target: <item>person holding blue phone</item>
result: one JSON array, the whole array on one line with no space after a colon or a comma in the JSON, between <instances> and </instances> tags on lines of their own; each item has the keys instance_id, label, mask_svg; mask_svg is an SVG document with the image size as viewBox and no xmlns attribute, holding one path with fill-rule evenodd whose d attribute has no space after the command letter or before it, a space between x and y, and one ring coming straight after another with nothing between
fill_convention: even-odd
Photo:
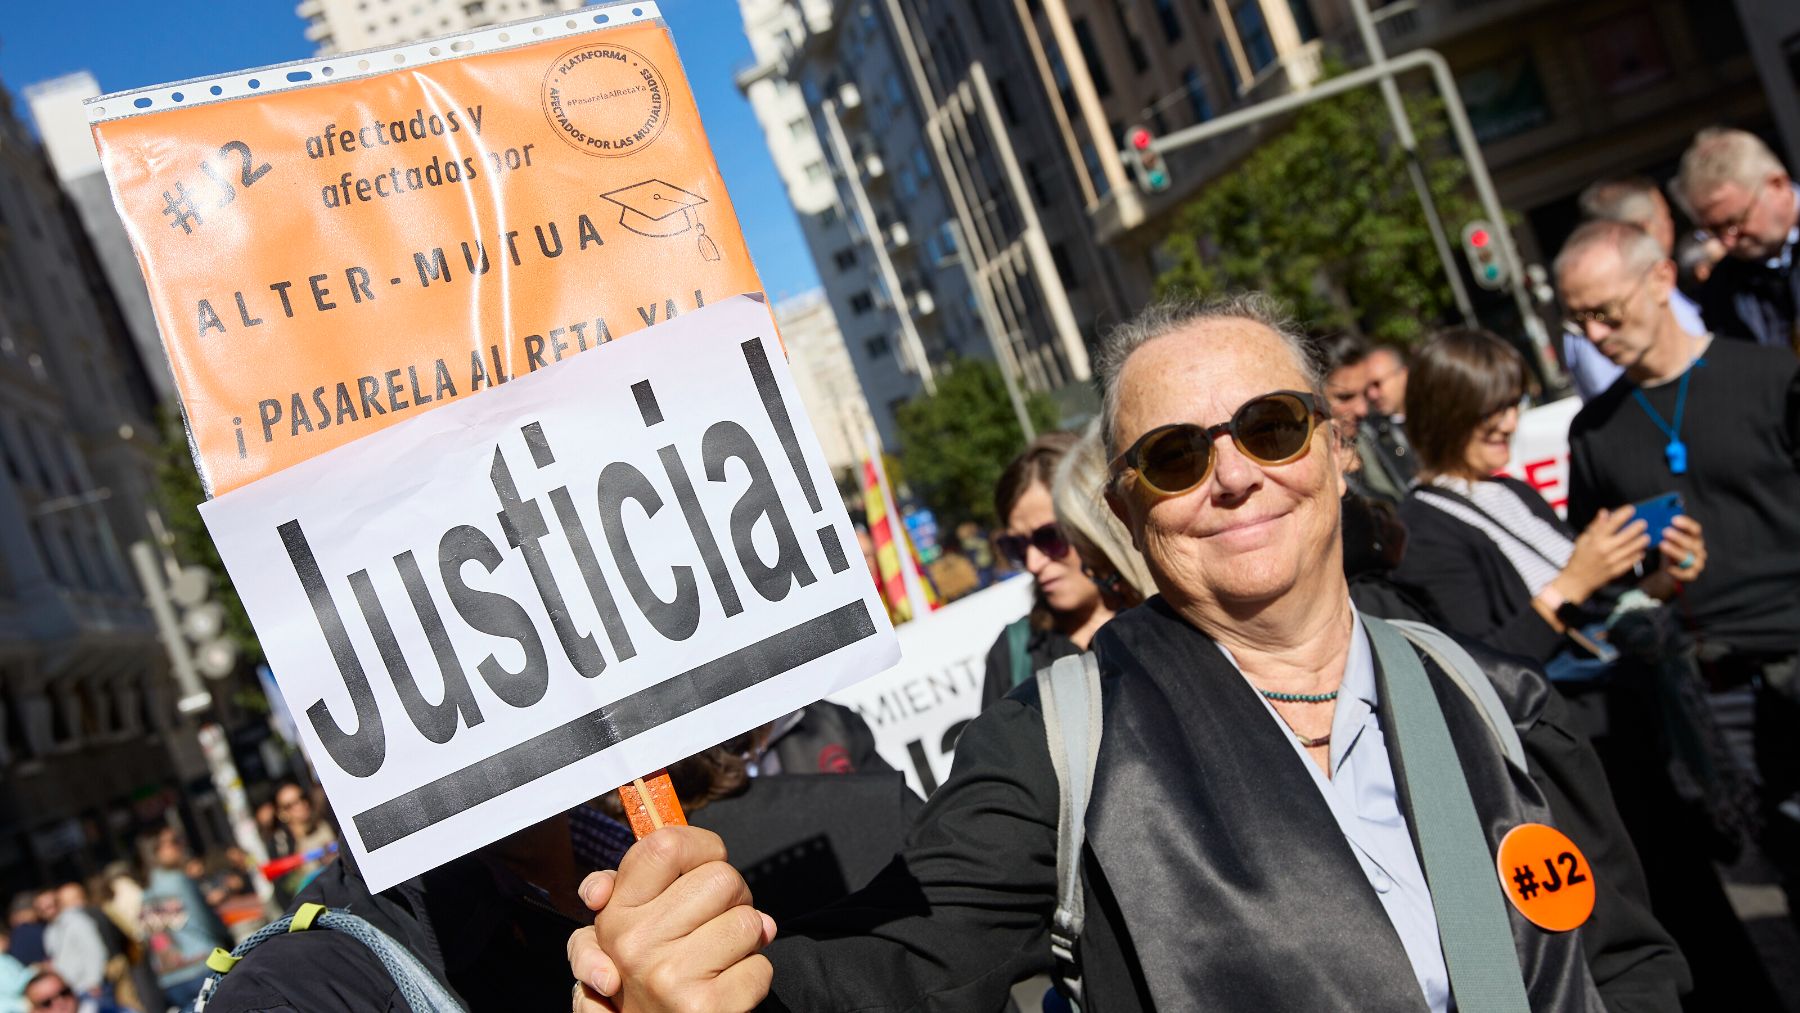
<instances>
[{"instance_id":1,"label":"person holding blue phone","mask_svg":"<svg viewBox=\"0 0 1800 1013\"><path fill-rule=\"evenodd\" d=\"M1438 333L1415 353L1407 394L1406 427L1422 469L1400 512L1409 534L1407 554L1393 579L1435 602L1452 631L1545 664L1551 677L1578 680L1596 677L1611 660L1607 645L1581 631L1608 618L1620 593L1633 587L1659 600L1674 597L1677 585L1670 571L1679 567L1688 582L1701 576L1707 561L1702 525L1689 516L1659 512L1655 531L1628 506L1598 514L1577 534L1530 485L1496 473L1508 463L1527 376L1524 360L1510 344L1486 331L1456 329ZM1666 564L1642 580L1626 580L1653 550Z\"/></svg>"},{"instance_id":2,"label":"person holding blue phone","mask_svg":"<svg viewBox=\"0 0 1800 1013\"><path fill-rule=\"evenodd\" d=\"M1495 473L1508 463L1527 374L1523 358L1509 343L1486 331L1457 329L1436 334L1414 354L1407 394L1407 430L1421 464L1421 477L1400 511L1409 533L1408 552L1394 579L1436 603L1450 631L1539 662L1569 702L1606 766L1608 780L1644 866L1654 910L1687 955L1696 985L1686 1008L1759 1008L1774 995L1711 864L1711 839L1698 831L1704 820L1681 821L1682 831L1670 829L1670 815L1680 803L1668 779L1670 748L1659 733L1664 714L1692 721L1696 715L1669 707L1638 637L1626 653L1612 645L1608 626L1623 602L1676 597L1675 571L1685 583L1701 578L1708 558L1701 523L1681 512L1679 496L1664 496L1597 512L1579 531L1562 520L1532 486ZM1653 570L1647 578L1632 576L1641 563Z\"/></svg>"}]
</instances>

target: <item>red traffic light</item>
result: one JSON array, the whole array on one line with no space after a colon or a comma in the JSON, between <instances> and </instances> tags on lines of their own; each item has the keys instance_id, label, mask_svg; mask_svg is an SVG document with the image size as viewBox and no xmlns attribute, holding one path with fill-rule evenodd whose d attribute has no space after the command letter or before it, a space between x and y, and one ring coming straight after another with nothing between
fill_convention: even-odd
<instances>
[{"instance_id":1,"label":"red traffic light","mask_svg":"<svg viewBox=\"0 0 1800 1013\"><path fill-rule=\"evenodd\" d=\"M1478 249L1484 248L1489 244L1490 238L1489 234L1486 230L1478 228L1470 232L1467 238L1470 245Z\"/></svg>"},{"instance_id":2,"label":"red traffic light","mask_svg":"<svg viewBox=\"0 0 1800 1013\"><path fill-rule=\"evenodd\" d=\"M1130 142L1134 148L1140 151L1148 150L1152 143L1152 135L1147 129L1137 128L1131 132Z\"/></svg>"}]
</instances>

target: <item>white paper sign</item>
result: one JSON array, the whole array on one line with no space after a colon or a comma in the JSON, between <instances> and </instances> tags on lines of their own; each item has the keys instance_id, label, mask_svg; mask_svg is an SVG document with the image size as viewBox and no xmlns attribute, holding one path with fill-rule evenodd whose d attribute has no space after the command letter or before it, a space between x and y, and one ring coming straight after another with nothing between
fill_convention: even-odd
<instances>
[{"instance_id":1,"label":"white paper sign","mask_svg":"<svg viewBox=\"0 0 1800 1013\"><path fill-rule=\"evenodd\" d=\"M904 660L892 670L833 695L832 701L856 709L872 728L878 753L905 776L914 790L928 797L947 776L954 756L954 744L963 727L979 712L987 654L1004 627L1028 612L1032 599L1032 577L1021 575L962 599L896 628Z\"/></svg>"},{"instance_id":2,"label":"white paper sign","mask_svg":"<svg viewBox=\"0 0 1800 1013\"><path fill-rule=\"evenodd\" d=\"M899 649L762 304L743 296L670 321L409 420L215 499L201 508L369 886L378 891L890 667Z\"/></svg>"},{"instance_id":3,"label":"white paper sign","mask_svg":"<svg viewBox=\"0 0 1800 1013\"><path fill-rule=\"evenodd\" d=\"M1570 397L1522 412L1512 443L1512 459L1502 473L1520 480L1536 489L1560 516L1566 514L1569 485L1569 455L1568 432L1571 422L1583 405L1578 398Z\"/></svg>"}]
</instances>

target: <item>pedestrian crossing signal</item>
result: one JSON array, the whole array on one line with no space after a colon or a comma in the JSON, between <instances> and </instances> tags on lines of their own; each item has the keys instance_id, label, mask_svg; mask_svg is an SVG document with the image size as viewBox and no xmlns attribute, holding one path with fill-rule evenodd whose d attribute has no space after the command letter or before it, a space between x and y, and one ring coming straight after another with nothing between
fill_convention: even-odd
<instances>
[{"instance_id":1,"label":"pedestrian crossing signal","mask_svg":"<svg viewBox=\"0 0 1800 1013\"><path fill-rule=\"evenodd\" d=\"M1134 126L1125 132L1123 157L1132 170L1139 189L1146 193L1155 193L1167 190L1171 182L1166 162L1156 148L1154 136L1146 127Z\"/></svg>"}]
</instances>

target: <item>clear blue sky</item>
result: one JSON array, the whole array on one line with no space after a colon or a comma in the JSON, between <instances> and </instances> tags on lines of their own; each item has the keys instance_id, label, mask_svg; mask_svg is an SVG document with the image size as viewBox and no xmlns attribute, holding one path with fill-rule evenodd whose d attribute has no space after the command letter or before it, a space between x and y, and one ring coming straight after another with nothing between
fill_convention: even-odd
<instances>
[{"instance_id":1,"label":"clear blue sky","mask_svg":"<svg viewBox=\"0 0 1800 1013\"><path fill-rule=\"evenodd\" d=\"M27 108L18 96L25 85L78 70L91 70L104 91L116 91L309 57L313 52L290 0L87 0L61 3L12 3L0 23L0 75L23 116ZM818 285L817 274L749 104L734 87L733 73L752 58L735 4L725 0L660 0L661 11L673 32L709 134L765 286L777 299Z\"/></svg>"}]
</instances>

